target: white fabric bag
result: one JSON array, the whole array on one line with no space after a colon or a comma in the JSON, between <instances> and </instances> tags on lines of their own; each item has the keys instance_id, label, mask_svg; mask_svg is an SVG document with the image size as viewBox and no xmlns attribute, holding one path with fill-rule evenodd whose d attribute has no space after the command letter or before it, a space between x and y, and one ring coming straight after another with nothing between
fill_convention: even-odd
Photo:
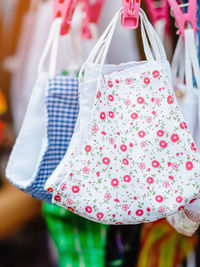
<instances>
[{"instance_id":1,"label":"white fabric bag","mask_svg":"<svg viewBox=\"0 0 200 267\"><path fill-rule=\"evenodd\" d=\"M56 55L53 48L51 54L50 66L50 70L48 71L44 69L44 63L48 55L50 49L53 43L56 44L60 32L61 18L56 19L52 25L50 33L42 56L39 64L38 71L38 77L36 83L32 92L31 96L25 117L21 130L17 138L9 159L6 169L6 176L11 182L22 190L26 192L32 190L38 191L37 185L34 189L32 186L35 181L35 177L36 175L45 150L47 145L46 134L46 125L45 102L46 89L48 84L49 74L55 67L54 65L56 61ZM50 200L51 196L47 191L44 197Z\"/></svg>"},{"instance_id":2,"label":"white fabric bag","mask_svg":"<svg viewBox=\"0 0 200 267\"><path fill-rule=\"evenodd\" d=\"M172 65L172 69L174 76L173 80L176 85L176 77L179 68L179 84L178 86L184 90L185 98L185 103L183 107L183 110L188 127L189 128L197 146L198 150L200 150L200 143L199 139L200 129L200 124L199 111L200 105L199 101L200 93L200 79L199 77L200 71L197 54L197 51L195 43L194 33L193 29L186 29L185 32L185 38L184 42L180 35ZM180 211L175 214L168 217L167 220L179 233L189 236L191 236L195 233L199 226L200 222L200 201L198 198L197 200L193 199L184 209ZM193 86L193 81L192 70L194 70L194 77L197 83L197 88ZM196 149L193 143L191 147L194 151ZM184 77L186 81L186 84L184 84Z\"/></svg>"},{"instance_id":3,"label":"white fabric bag","mask_svg":"<svg viewBox=\"0 0 200 267\"><path fill-rule=\"evenodd\" d=\"M69 148L62 162L47 182L45 188L55 179L57 179L56 189L54 195L53 202L91 220L107 224L133 224L152 221L165 217L177 211L181 205L186 205L195 196L199 196L198 187L200 177L199 154L190 148L193 141L176 102L168 72L166 57L162 44L153 28L141 10L141 20L144 48L148 61L125 69L121 71L115 71L105 75L101 73L114 30L121 11L119 11L115 16L105 32L105 38L100 38L80 72L80 80L85 66L94 60L94 55L97 50L97 58L101 61L100 72L95 99L86 134L82 129L77 139L76 129ZM87 107L80 95L80 117L87 111ZM148 43L144 27L145 26L154 53L155 60ZM77 128L84 129L84 121L78 118ZM103 47L98 57L98 51L102 43Z\"/></svg>"}]
</instances>

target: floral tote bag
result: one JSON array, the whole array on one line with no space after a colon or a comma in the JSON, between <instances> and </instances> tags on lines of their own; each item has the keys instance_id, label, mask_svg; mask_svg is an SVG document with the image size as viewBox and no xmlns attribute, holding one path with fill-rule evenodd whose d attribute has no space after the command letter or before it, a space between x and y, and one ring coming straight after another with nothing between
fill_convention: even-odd
<instances>
[{"instance_id":1,"label":"floral tote bag","mask_svg":"<svg viewBox=\"0 0 200 267\"><path fill-rule=\"evenodd\" d=\"M95 46L80 73L80 81L82 81L82 73L86 65L95 58L95 51L100 64L100 72L92 112L90 113L88 126L84 129L84 120L80 121L81 109L85 112L87 108L80 94L80 109L78 121L68 151L60 164L48 180L45 186L46 190L52 180L57 178L56 188L53 192L53 202L84 217L94 221L106 224L134 224L153 221L165 217L178 211L181 207L186 205L194 198L199 197L199 183L200 157L198 151L191 149L191 144L194 142L175 99L169 74L169 67L162 44L152 26L148 21L143 11L140 12L141 26L144 48L148 60L120 71L114 71L108 74L102 74L102 69L117 21L121 14L121 9L115 16L106 30L105 34ZM153 55L148 43L146 33L152 45ZM81 128L86 130L80 132ZM79 130L79 135L75 135Z\"/></svg>"}]
</instances>

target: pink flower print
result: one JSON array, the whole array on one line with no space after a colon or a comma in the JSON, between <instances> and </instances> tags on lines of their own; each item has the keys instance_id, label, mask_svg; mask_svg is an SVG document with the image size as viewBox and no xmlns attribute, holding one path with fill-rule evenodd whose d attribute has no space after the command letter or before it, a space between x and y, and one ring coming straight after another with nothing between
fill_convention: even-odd
<instances>
[{"instance_id":1,"label":"pink flower print","mask_svg":"<svg viewBox=\"0 0 200 267\"><path fill-rule=\"evenodd\" d=\"M101 97L101 93L102 92L98 91L96 97L97 99Z\"/></svg>"},{"instance_id":2,"label":"pink flower print","mask_svg":"<svg viewBox=\"0 0 200 267\"><path fill-rule=\"evenodd\" d=\"M67 207L68 210L72 212L76 211L71 207Z\"/></svg>"},{"instance_id":3,"label":"pink flower print","mask_svg":"<svg viewBox=\"0 0 200 267\"><path fill-rule=\"evenodd\" d=\"M125 165L129 165L129 161L125 158L123 160L123 164Z\"/></svg>"},{"instance_id":4,"label":"pink flower print","mask_svg":"<svg viewBox=\"0 0 200 267\"><path fill-rule=\"evenodd\" d=\"M70 177L73 177L75 175L72 173L70 173Z\"/></svg>"},{"instance_id":5,"label":"pink flower print","mask_svg":"<svg viewBox=\"0 0 200 267\"><path fill-rule=\"evenodd\" d=\"M85 167L83 169L83 173L85 174L89 174L90 170L89 168Z\"/></svg>"},{"instance_id":6,"label":"pink flower print","mask_svg":"<svg viewBox=\"0 0 200 267\"><path fill-rule=\"evenodd\" d=\"M181 196L178 196L177 198L176 196L176 200L179 204L180 203L184 200L183 199Z\"/></svg>"},{"instance_id":7,"label":"pink flower print","mask_svg":"<svg viewBox=\"0 0 200 267\"><path fill-rule=\"evenodd\" d=\"M74 193L78 193L80 190L79 186L72 186L72 192Z\"/></svg>"},{"instance_id":8,"label":"pink flower print","mask_svg":"<svg viewBox=\"0 0 200 267\"><path fill-rule=\"evenodd\" d=\"M164 131L160 130L158 132L157 130L157 134L160 138L161 137L164 135Z\"/></svg>"},{"instance_id":9,"label":"pink flower print","mask_svg":"<svg viewBox=\"0 0 200 267\"><path fill-rule=\"evenodd\" d=\"M99 129L98 126L94 125L92 128L92 132L96 133L96 131L97 133Z\"/></svg>"},{"instance_id":10,"label":"pink flower print","mask_svg":"<svg viewBox=\"0 0 200 267\"><path fill-rule=\"evenodd\" d=\"M172 176L167 177L171 180L174 180L174 177Z\"/></svg>"},{"instance_id":11,"label":"pink flower print","mask_svg":"<svg viewBox=\"0 0 200 267\"><path fill-rule=\"evenodd\" d=\"M127 149L127 146L123 144L120 146L120 148L124 153Z\"/></svg>"},{"instance_id":12,"label":"pink flower print","mask_svg":"<svg viewBox=\"0 0 200 267\"><path fill-rule=\"evenodd\" d=\"M161 146L159 147L166 148L168 144L163 140L161 140L159 144Z\"/></svg>"},{"instance_id":13,"label":"pink flower print","mask_svg":"<svg viewBox=\"0 0 200 267\"><path fill-rule=\"evenodd\" d=\"M142 216L144 214L143 210L140 209L136 211L136 215L138 216Z\"/></svg>"},{"instance_id":14,"label":"pink flower print","mask_svg":"<svg viewBox=\"0 0 200 267\"><path fill-rule=\"evenodd\" d=\"M114 118L114 114L111 110L109 113L109 117L112 118Z\"/></svg>"},{"instance_id":15,"label":"pink flower print","mask_svg":"<svg viewBox=\"0 0 200 267\"><path fill-rule=\"evenodd\" d=\"M106 193L104 197L106 200L110 200L112 197L110 193Z\"/></svg>"},{"instance_id":16,"label":"pink flower print","mask_svg":"<svg viewBox=\"0 0 200 267\"><path fill-rule=\"evenodd\" d=\"M170 94L167 98L168 105L169 104L173 104L174 102L174 100L172 96Z\"/></svg>"},{"instance_id":17,"label":"pink flower print","mask_svg":"<svg viewBox=\"0 0 200 267\"><path fill-rule=\"evenodd\" d=\"M113 85L112 81L108 81L108 85L111 89L113 86Z\"/></svg>"},{"instance_id":18,"label":"pink flower print","mask_svg":"<svg viewBox=\"0 0 200 267\"><path fill-rule=\"evenodd\" d=\"M151 98L151 102L154 102L155 98Z\"/></svg>"},{"instance_id":19,"label":"pink flower print","mask_svg":"<svg viewBox=\"0 0 200 267\"><path fill-rule=\"evenodd\" d=\"M101 112L100 114L100 118L101 120L105 120L106 119L106 115L105 112Z\"/></svg>"},{"instance_id":20,"label":"pink flower print","mask_svg":"<svg viewBox=\"0 0 200 267\"><path fill-rule=\"evenodd\" d=\"M107 135L105 131L102 131L101 134L103 135Z\"/></svg>"},{"instance_id":21,"label":"pink flower print","mask_svg":"<svg viewBox=\"0 0 200 267\"><path fill-rule=\"evenodd\" d=\"M138 165L140 170L144 170L146 167L147 166L143 163L139 163L139 165Z\"/></svg>"},{"instance_id":22,"label":"pink flower print","mask_svg":"<svg viewBox=\"0 0 200 267\"><path fill-rule=\"evenodd\" d=\"M155 70L152 72L153 78L157 78L161 75L160 74L158 70Z\"/></svg>"},{"instance_id":23,"label":"pink flower print","mask_svg":"<svg viewBox=\"0 0 200 267\"><path fill-rule=\"evenodd\" d=\"M52 187L48 187L50 188L47 188L47 192L48 191L52 193L54 191Z\"/></svg>"},{"instance_id":24,"label":"pink flower print","mask_svg":"<svg viewBox=\"0 0 200 267\"><path fill-rule=\"evenodd\" d=\"M139 130L138 135L140 138L144 138L146 134L144 131L140 131Z\"/></svg>"},{"instance_id":25,"label":"pink flower print","mask_svg":"<svg viewBox=\"0 0 200 267\"><path fill-rule=\"evenodd\" d=\"M61 190L65 190L66 188L66 184L64 183L62 184L61 184L60 188Z\"/></svg>"},{"instance_id":26,"label":"pink flower print","mask_svg":"<svg viewBox=\"0 0 200 267\"><path fill-rule=\"evenodd\" d=\"M171 166L171 162L170 162L167 163L169 168Z\"/></svg>"},{"instance_id":27,"label":"pink flower print","mask_svg":"<svg viewBox=\"0 0 200 267\"><path fill-rule=\"evenodd\" d=\"M143 104L144 102L144 98L142 97L138 97L137 100L138 105L139 104Z\"/></svg>"},{"instance_id":28,"label":"pink flower print","mask_svg":"<svg viewBox=\"0 0 200 267\"><path fill-rule=\"evenodd\" d=\"M117 80L116 78L115 83L117 83L118 85L119 82L118 78Z\"/></svg>"},{"instance_id":29,"label":"pink flower print","mask_svg":"<svg viewBox=\"0 0 200 267\"><path fill-rule=\"evenodd\" d=\"M122 208L124 211L128 211L129 207L127 204L123 204L122 207Z\"/></svg>"},{"instance_id":30,"label":"pink flower print","mask_svg":"<svg viewBox=\"0 0 200 267\"><path fill-rule=\"evenodd\" d=\"M153 177L148 177L146 181L148 182L146 183L153 184L154 182L154 181Z\"/></svg>"},{"instance_id":31,"label":"pink flower print","mask_svg":"<svg viewBox=\"0 0 200 267\"><path fill-rule=\"evenodd\" d=\"M128 183L131 181L131 177L129 175L125 175L124 177L124 181Z\"/></svg>"},{"instance_id":32,"label":"pink flower print","mask_svg":"<svg viewBox=\"0 0 200 267\"><path fill-rule=\"evenodd\" d=\"M131 105L131 103L130 99L126 99L125 101L124 99L124 103L126 106Z\"/></svg>"},{"instance_id":33,"label":"pink flower print","mask_svg":"<svg viewBox=\"0 0 200 267\"><path fill-rule=\"evenodd\" d=\"M183 129L187 129L187 126L186 122L181 122L180 124L180 128Z\"/></svg>"},{"instance_id":34,"label":"pink flower print","mask_svg":"<svg viewBox=\"0 0 200 267\"><path fill-rule=\"evenodd\" d=\"M161 99L157 98L156 97L155 102L158 106L160 104L160 100Z\"/></svg>"},{"instance_id":35,"label":"pink flower print","mask_svg":"<svg viewBox=\"0 0 200 267\"><path fill-rule=\"evenodd\" d=\"M144 83L148 85L150 82L150 80L147 76L144 80Z\"/></svg>"},{"instance_id":36,"label":"pink flower print","mask_svg":"<svg viewBox=\"0 0 200 267\"><path fill-rule=\"evenodd\" d=\"M68 198L66 201L68 205L72 205L73 203L72 199Z\"/></svg>"},{"instance_id":37,"label":"pink flower print","mask_svg":"<svg viewBox=\"0 0 200 267\"><path fill-rule=\"evenodd\" d=\"M131 211L128 211L128 215L131 215Z\"/></svg>"},{"instance_id":38,"label":"pink flower print","mask_svg":"<svg viewBox=\"0 0 200 267\"><path fill-rule=\"evenodd\" d=\"M90 206L86 206L85 209L86 212L88 213L92 213L92 208Z\"/></svg>"},{"instance_id":39,"label":"pink flower print","mask_svg":"<svg viewBox=\"0 0 200 267\"><path fill-rule=\"evenodd\" d=\"M119 182L117 178L115 178L111 180L111 186L115 187L118 186Z\"/></svg>"},{"instance_id":40,"label":"pink flower print","mask_svg":"<svg viewBox=\"0 0 200 267\"><path fill-rule=\"evenodd\" d=\"M172 134L171 137L171 141L175 143L175 142L179 141L179 137L178 134Z\"/></svg>"},{"instance_id":41,"label":"pink flower print","mask_svg":"<svg viewBox=\"0 0 200 267\"><path fill-rule=\"evenodd\" d=\"M170 185L168 181L164 181L163 183L163 187L168 188Z\"/></svg>"},{"instance_id":42,"label":"pink flower print","mask_svg":"<svg viewBox=\"0 0 200 267\"><path fill-rule=\"evenodd\" d=\"M132 148L133 147L133 143L131 143L128 145Z\"/></svg>"},{"instance_id":43,"label":"pink flower print","mask_svg":"<svg viewBox=\"0 0 200 267\"><path fill-rule=\"evenodd\" d=\"M132 84L132 80L130 78L126 78L125 81L127 85L131 85Z\"/></svg>"},{"instance_id":44,"label":"pink flower print","mask_svg":"<svg viewBox=\"0 0 200 267\"><path fill-rule=\"evenodd\" d=\"M157 195L155 198L157 202L161 203L163 201L163 197L161 195Z\"/></svg>"},{"instance_id":45,"label":"pink flower print","mask_svg":"<svg viewBox=\"0 0 200 267\"><path fill-rule=\"evenodd\" d=\"M163 206L160 206L158 209L159 214L160 213L164 213L165 209Z\"/></svg>"},{"instance_id":46,"label":"pink flower print","mask_svg":"<svg viewBox=\"0 0 200 267\"><path fill-rule=\"evenodd\" d=\"M158 168L160 165L160 163L158 161L154 160L153 162L152 160L152 165L154 168Z\"/></svg>"},{"instance_id":47,"label":"pink flower print","mask_svg":"<svg viewBox=\"0 0 200 267\"><path fill-rule=\"evenodd\" d=\"M114 199L115 202L119 203L120 202L119 199Z\"/></svg>"},{"instance_id":48,"label":"pink flower print","mask_svg":"<svg viewBox=\"0 0 200 267\"><path fill-rule=\"evenodd\" d=\"M152 211L151 210L148 206L147 211L148 212Z\"/></svg>"},{"instance_id":49,"label":"pink flower print","mask_svg":"<svg viewBox=\"0 0 200 267\"><path fill-rule=\"evenodd\" d=\"M193 169L193 167L194 167L192 162L190 161L189 160L186 164L186 169L189 171Z\"/></svg>"},{"instance_id":50,"label":"pink flower print","mask_svg":"<svg viewBox=\"0 0 200 267\"><path fill-rule=\"evenodd\" d=\"M152 111L152 114L155 115L156 115L156 111Z\"/></svg>"},{"instance_id":51,"label":"pink flower print","mask_svg":"<svg viewBox=\"0 0 200 267\"><path fill-rule=\"evenodd\" d=\"M146 147L146 142L144 141L143 140L140 144L141 147L144 148Z\"/></svg>"},{"instance_id":52,"label":"pink flower print","mask_svg":"<svg viewBox=\"0 0 200 267\"><path fill-rule=\"evenodd\" d=\"M85 149L86 152L90 152L91 150L91 146L90 145L86 145L85 148Z\"/></svg>"},{"instance_id":53,"label":"pink flower print","mask_svg":"<svg viewBox=\"0 0 200 267\"><path fill-rule=\"evenodd\" d=\"M190 204L197 200L196 198L194 199L193 199L189 202Z\"/></svg>"},{"instance_id":54,"label":"pink flower print","mask_svg":"<svg viewBox=\"0 0 200 267\"><path fill-rule=\"evenodd\" d=\"M147 123L151 123L152 121L152 117L150 116L149 115L146 119Z\"/></svg>"},{"instance_id":55,"label":"pink flower print","mask_svg":"<svg viewBox=\"0 0 200 267\"><path fill-rule=\"evenodd\" d=\"M96 172L97 177L101 176L100 175L100 172L98 172L100 171Z\"/></svg>"},{"instance_id":56,"label":"pink flower print","mask_svg":"<svg viewBox=\"0 0 200 267\"><path fill-rule=\"evenodd\" d=\"M106 158L102 158L104 159L102 160L105 165L109 165L110 161L111 160L107 157L104 157Z\"/></svg>"},{"instance_id":57,"label":"pink flower print","mask_svg":"<svg viewBox=\"0 0 200 267\"><path fill-rule=\"evenodd\" d=\"M114 100L114 99L113 95L109 95L108 97L109 101L113 102Z\"/></svg>"},{"instance_id":58,"label":"pink flower print","mask_svg":"<svg viewBox=\"0 0 200 267\"><path fill-rule=\"evenodd\" d=\"M131 118L135 120L136 119L138 118L138 114L136 113L132 113L131 116Z\"/></svg>"},{"instance_id":59,"label":"pink flower print","mask_svg":"<svg viewBox=\"0 0 200 267\"><path fill-rule=\"evenodd\" d=\"M114 144L115 142L116 141L112 138L109 138L109 140L110 144Z\"/></svg>"},{"instance_id":60,"label":"pink flower print","mask_svg":"<svg viewBox=\"0 0 200 267\"><path fill-rule=\"evenodd\" d=\"M185 206L180 206L178 209L178 211L182 210L184 207Z\"/></svg>"},{"instance_id":61,"label":"pink flower print","mask_svg":"<svg viewBox=\"0 0 200 267\"><path fill-rule=\"evenodd\" d=\"M172 163L171 167L172 165L172 169L177 170L178 168L178 164L176 163Z\"/></svg>"},{"instance_id":62,"label":"pink flower print","mask_svg":"<svg viewBox=\"0 0 200 267\"><path fill-rule=\"evenodd\" d=\"M61 202L61 197L59 195L55 195L54 198L55 201L60 202Z\"/></svg>"},{"instance_id":63,"label":"pink flower print","mask_svg":"<svg viewBox=\"0 0 200 267\"><path fill-rule=\"evenodd\" d=\"M104 215L103 213L99 212L100 213L96 213L98 214L96 215L99 220L103 219Z\"/></svg>"},{"instance_id":64,"label":"pink flower print","mask_svg":"<svg viewBox=\"0 0 200 267\"><path fill-rule=\"evenodd\" d=\"M116 222L115 225L123 225L123 223L121 222Z\"/></svg>"},{"instance_id":65,"label":"pink flower print","mask_svg":"<svg viewBox=\"0 0 200 267\"><path fill-rule=\"evenodd\" d=\"M197 148L196 148L194 143L192 143L191 146L190 146L192 151L197 151Z\"/></svg>"}]
</instances>

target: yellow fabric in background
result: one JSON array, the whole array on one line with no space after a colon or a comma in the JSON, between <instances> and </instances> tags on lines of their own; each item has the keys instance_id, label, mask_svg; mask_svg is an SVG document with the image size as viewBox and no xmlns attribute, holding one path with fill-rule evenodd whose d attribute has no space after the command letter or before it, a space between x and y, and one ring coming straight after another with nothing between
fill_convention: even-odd
<instances>
[{"instance_id":1,"label":"yellow fabric in background","mask_svg":"<svg viewBox=\"0 0 200 267\"><path fill-rule=\"evenodd\" d=\"M168 224L166 220L160 220L154 223L144 224L142 229L141 238L141 246L138 261L137 267L178 267L186 259L189 254L194 248L197 242L197 237L195 236L190 238L182 235L178 233Z\"/></svg>"}]
</instances>

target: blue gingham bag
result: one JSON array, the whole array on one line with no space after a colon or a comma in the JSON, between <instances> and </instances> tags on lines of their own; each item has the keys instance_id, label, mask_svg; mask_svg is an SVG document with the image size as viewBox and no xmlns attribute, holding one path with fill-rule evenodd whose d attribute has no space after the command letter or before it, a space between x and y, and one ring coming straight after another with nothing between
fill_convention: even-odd
<instances>
[{"instance_id":1,"label":"blue gingham bag","mask_svg":"<svg viewBox=\"0 0 200 267\"><path fill-rule=\"evenodd\" d=\"M57 49L61 21L58 19L53 25L39 65L39 72L38 79L32 93L25 118L20 132L10 156L6 170L6 175L10 182L23 191L38 199L45 201L50 202L52 197L50 193L44 189L44 184L56 167L66 152L74 129L79 109L78 96L78 79L66 76L52 74L51 68L54 68L56 60L56 53L51 53L50 66L49 74L43 70L44 61L47 55L49 49L53 42L53 50Z\"/></svg>"}]
</instances>

